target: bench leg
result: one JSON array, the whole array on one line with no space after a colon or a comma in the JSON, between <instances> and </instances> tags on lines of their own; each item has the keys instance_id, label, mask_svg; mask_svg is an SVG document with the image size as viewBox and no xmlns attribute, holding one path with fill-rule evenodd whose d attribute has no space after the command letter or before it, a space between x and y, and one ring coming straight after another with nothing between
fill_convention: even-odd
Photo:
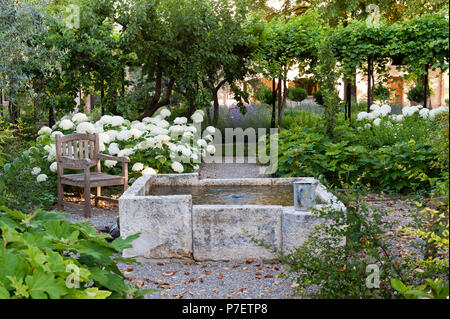
<instances>
[{"instance_id":1,"label":"bench leg","mask_svg":"<svg viewBox=\"0 0 450 319\"><path fill-rule=\"evenodd\" d=\"M95 206L98 206L99 200L100 195L101 197L101 187L96 187L96 193L95 202Z\"/></svg>"},{"instance_id":2,"label":"bench leg","mask_svg":"<svg viewBox=\"0 0 450 319\"><path fill-rule=\"evenodd\" d=\"M57 209L61 211L63 211L64 207L63 206L63 196L64 192L63 190L63 186L58 180L57 189L58 194L57 203Z\"/></svg>"},{"instance_id":3,"label":"bench leg","mask_svg":"<svg viewBox=\"0 0 450 319\"><path fill-rule=\"evenodd\" d=\"M84 213L85 217L90 218L91 216L91 211L90 194L90 187L85 187L84 190L84 201L85 199Z\"/></svg>"}]
</instances>

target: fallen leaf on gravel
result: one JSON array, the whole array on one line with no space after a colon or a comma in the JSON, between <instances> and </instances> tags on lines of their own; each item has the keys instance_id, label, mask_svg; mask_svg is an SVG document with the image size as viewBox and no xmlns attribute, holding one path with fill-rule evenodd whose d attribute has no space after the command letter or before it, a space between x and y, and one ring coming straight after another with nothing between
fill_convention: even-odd
<instances>
[{"instance_id":1,"label":"fallen leaf on gravel","mask_svg":"<svg viewBox=\"0 0 450 319\"><path fill-rule=\"evenodd\" d=\"M236 291L236 293L241 293L246 289L247 289L245 286Z\"/></svg>"},{"instance_id":2,"label":"fallen leaf on gravel","mask_svg":"<svg viewBox=\"0 0 450 319\"><path fill-rule=\"evenodd\" d=\"M206 265L202 265L201 268L205 268L209 265L204 264Z\"/></svg>"},{"instance_id":3,"label":"fallen leaf on gravel","mask_svg":"<svg viewBox=\"0 0 450 319\"><path fill-rule=\"evenodd\" d=\"M204 274L200 274L199 277L199 279L202 279L206 277L206 275Z\"/></svg>"},{"instance_id":4,"label":"fallen leaf on gravel","mask_svg":"<svg viewBox=\"0 0 450 319\"><path fill-rule=\"evenodd\" d=\"M267 274L266 276L265 274L265 278L271 278L275 277L271 274Z\"/></svg>"},{"instance_id":5,"label":"fallen leaf on gravel","mask_svg":"<svg viewBox=\"0 0 450 319\"><path fill-rule=\"evenodd\" d=\"M205 274L208 275L212 273L212 271L210 270L205 270Z\"/></svg>"},{"instance_id":6,"label":"fallen leaf on gravel","mask_svg":"<svg viewBox=\"0 0 450 319\"><path fill-rule=\"evenodd\" d=\"M264 279L264 276L256 276L257 279Z\"/></svg>"},{"instance_id":7,"label":"fallen leaf on gravel","mask_svg":"<svg viewBox=\"0 0 450 319\"><path fill-rule=\"evenodd\" d=\"M135 281L135 277L129 277L128 280L131 280L129 281L133 282Z\"/></svg>"},{"instance_id":8,"label":"fallen leaf on gravel","mask_svg":"<svg viewBox=\"0 0 450 319\"><path fill-rule=\"evenodd\" d=\"M175 271L165 271L161 274L164 276L172 276L177 272Z\"/></svg>"},{"instance_id":9,"label":"fallen leaf on gravel","mask_svg":"<svg viewBox=\"0 0 450 319\"><path fill-rule=\"evenodd\" d=\"M265 289L262 291L267 292L277 292L277 290L271 289Z\"/></svg>"},{"instance_id":10,"label":"fallen leaf on gravel","mask_svg":"<svg viewBox=\"0 0 450 319\"><path fill-rule=\"evenodd\" d=\"M183 298L183 295L187 292L184 292L180 293L174 296L174 299L179 299Z\"/></svg>"},{"instance_id":11,"label":"fallen leaf on gravel","mask_svg":"<svg viewBox=\"0 0 450 319\"><path fill-rule=\"evenodd\" d=\"M191 282L189 281L185 281L184 284L187 285Z\"/></svg>"},{"instance_id":12,"label":"fallen leaf on gravel","mask_svg":"<svg viewBox=\"0 0 450 319\"><path fill-rule=\"evenodd\" d=\"M234 268L234 269L239 267L239 265L233 265L232 268Z\"/></svg>"},{"instance_id":13,"label":"fallen leaf on gravel","mask_svg":"<svg viewBox=\"0 0 450 319\"><path fill-rule=\"evenodd\" d=\"M274 266L274 268L277 272L280 268L278 266Z\"/></svg>"},{"instance_id":14,"label":"fallen leaf on gravel","mask_svg":"<svg viewBox=\"0 0 450 319\"><path fill-rule=\"evenodd\" d=\"M260 267L262 265L260 264L255 264L256 267Z\"/></svg>"},{"instance_id":15,"label":"fallen leaf on gravel","mask_svg":"<svg viewBox=\"0 0 450 319\"><path fill-rule=\"evenodd\" d=\"M291 289L292 287L293 289L299 287L299 284L298 283L294 283L291 285Z\"/></svg>"},{"instance_id":16,"label":"fallen leaf on gravel","mask_svg":"<svg viewBox=\"0 0 450 319\"><path fill-rule=\"evenodd\" d=\"M260 272L256 272L255 274L256 276L260 276L262 274Z\"/></svg>"},{"instance_id":17,"label":"fallen leaf on gravel","mask_svg":"<svg viewBox=\"0 0 450 319\"><path fill-rule=\"evenodd\" d=\"M232 299L234 297L232 295L228 295L224 298L228 299Z\"/></svg>"},{"instance_id":18,"label":"fallen leaf on gravel","mask_svg":"<svg viewBox=\"0 0 450 319\"><path fill-rule=\"evenodd\" d=\"M160 262L155 263L159 266L163 266L164 264L161 262Z\"/></svg>"},{"instance_id":19,"label":"fallen leaf on gravel","mask_svg":"<svg viewBox=\"0 0 450 319\"><path fill-rule=\"evenodd\" d=\"M126 271L129 272L133 271L133 268L127 268Z\"/></svg>"},{"instance_id":20,"label":"fallen leaf on gravel","mask_svg":"<svg viewBox=\"0 0 450 319\"><path fill-rule=\"evenodd\" d=\"M191 278L189 281L193 283L197 280L195 278Z\"/></svg>"},{"instance_id":21,"label":"fallen leaf on gravel","mask_svg":"<svg viewBox=\"0 0 450 319\"><path fill-rule=\"evenodd\" d=\"M223 279L224 275L223 277L223 274L219 274L218 278L221 279Z\"/></svg>"},{"instance_id":22,"label":"fallen leaf on gravel","mask_svg":"<svg viewBox=\"0 0 450 319\"><path fill-rule=\"evenodd\" d=\"M275 285L279 285L282 283L279 281L275 281L274 283Z\"/></svg>"},{"instance_id":23,"label":"fallen leaf on gravel","mask_svg":"<svg viewBox=\"0 0 450 319\"><path fill-rule=\"evenodd\" d=\"M186 271L185 274L187 276L191 274L191 271Z\"/></svg>"},{"instance_id":24,"label":"fallen leaf on gravel","mask_svg":"<svg viewBox=\"0 0 450 319\"><path fill-rule=\"evenodd\" d=\"M247 264L253 263L254 259L252 258L248 258L246 261Z\"/></svg>"},{"instance_id":25,"label":"fallen leaf on gravel","mask_svg":"<svg viewBox=\"0 0 450 319\"><path fill-rule=\"evenodd\" d=\"M192 265L192 263L190 262L186 262L185 265Z\"/></svg>"},{"instance_id":26,"label":"fallen leaf on gravel","mask_svg":"<svg viewBox=\"0 0 450 319\"><path fill-rule=\"evenodd\" d=\"M248 267L244 267L241 269L246 270L248 269Z\"/></svg>"}]
</instances>

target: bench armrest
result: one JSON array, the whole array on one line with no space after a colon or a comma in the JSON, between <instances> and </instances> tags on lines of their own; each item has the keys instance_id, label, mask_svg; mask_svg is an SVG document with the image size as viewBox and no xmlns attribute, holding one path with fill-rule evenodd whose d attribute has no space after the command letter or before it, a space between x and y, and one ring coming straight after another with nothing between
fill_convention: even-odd
<instances>
[{"instance_id":1,"label":"bench armrest","mask_svg":"<svg viewBox=\"0 0 450 319\"><path fill-rule=\"evenodd\" d=\"M109 160L121 162L125 163L129 163L130 161L131 160L127 157L120 157L103 154L99 153L98 155L97 153L97 158L103 160Z\"/></svg>"}]
</instances>

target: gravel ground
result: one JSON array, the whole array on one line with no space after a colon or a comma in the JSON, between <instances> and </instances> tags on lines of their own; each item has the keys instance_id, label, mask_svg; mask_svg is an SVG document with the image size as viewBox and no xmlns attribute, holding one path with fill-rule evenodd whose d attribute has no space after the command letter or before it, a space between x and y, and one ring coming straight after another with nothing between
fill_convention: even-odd
<instances>
[{"instance_id":1,"label":"gravel ground","mask_svg":"<svg viewBox=\"0 0 450 319\"><path fill-rule=\"evenodd\" d=\"M277 263L271 261L251 260L246 260L234 262L211 262L179 261L151 261L147 260L140 265L120 263L119 267L130 280L142 288L151 288L159 290L159 292L146 295L147 299L159 299L163 298L178 299L182 298L191 299L199 298L203 299L216 298L222 299L273 298L277 299L288 298L294 298L291 286L293 282L287 276L284 267Z\"/></svg>"},{"instance_id":2,"label":"gravel ground","mask_svg":"<svg viewBox=\"0 0 450 319\"><path fill-rule=\"evenodd\" d=\"M255 163L227 163L202 163L200 167L199 174L201 179L208 178L215 178L219 179L224 178L234 179L243 178L264 177L262 168L259 164Z\"/></svg>"}]
</instances>

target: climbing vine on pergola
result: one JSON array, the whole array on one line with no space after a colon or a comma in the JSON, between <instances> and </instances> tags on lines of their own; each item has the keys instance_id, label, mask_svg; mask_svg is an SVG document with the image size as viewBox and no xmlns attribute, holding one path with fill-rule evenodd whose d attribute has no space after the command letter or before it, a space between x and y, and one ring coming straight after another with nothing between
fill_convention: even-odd
<instances>
[{"instance_id":1,"label":"climbing vine on pergola","mask_svg":"<svg viewBox=\"0 0 450 319\"><path fill-rule=\"evenodd\" d=\"M359 21L354 21L346 27L339 27L328 37L340 66L340 70L346 79L354 79L355 70L367 65L368 88L367 97L368 111L373 102L374 90L374 64L378 67L380 73L386 70L386 63L395 59L401 61L401 68L405 71L422 76L424 89L424 107L427 107L428 83L428 69L435 70L439 68L443 72L448 69L449 51L449 23L446 17L439 14L429 14L410 20L390 25L384 24L374 25ZM346 114L351 118L350 94L347 94L346 109ZM347 91L352 83L348 83Z\"/></svg>"}]
</instances>

